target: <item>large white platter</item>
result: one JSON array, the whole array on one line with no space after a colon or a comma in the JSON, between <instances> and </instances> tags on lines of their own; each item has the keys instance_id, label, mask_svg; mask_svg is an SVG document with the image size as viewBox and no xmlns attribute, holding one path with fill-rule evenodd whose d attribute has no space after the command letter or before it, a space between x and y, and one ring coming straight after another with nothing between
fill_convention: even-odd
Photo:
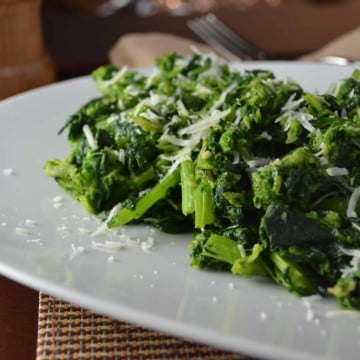
<instances>
[{"instance_id":1,"label":"large white platter","mask_svg":"<svg viewBox=\"0 0 360 360\"><path fill-rule=\"evenodd\" d=\"M128 244L118 250L106 251L94 248L91 241L104 242L106 237L91 238L88 232L96 227L94 220L84 213L82 209L60 190L54 181L44 175L42 167L48 158L65 156L68 151L66 135L57 136L57 132L71 113L86 101L97 95L94 86L89 76L49 86L16 96L0 103L0 273L26 285L115 318L197 341L215 345L222 348L265 358L282 359L357 359L360 351L360 316L356 313L333 313L337 308L334 300L303 299L294 297L281 288L259 279L245 279L226 274L195 270L189 267L187 246L192 236L162 234L147 227L130 227L125 230L131 238L145 241L150 237L155 238L155 248L145 253L140 246ZM240 68L267 68L273 70L279 78L296 78L306 89L324 91L332 82L351 75L352 68L327 65L279 62L237 64ZM62 207L54 206L53 198L58 195L63 196ZM72 243L76 247L82 246L85 250L82 254L73 254ZM2 172L11 167L15 173L9 177ZM37 224L26 223L33 219ZM113 233L112 241L118 240ZM115 261L108 261L111 255Z\"/></svg>"}]
</instances>

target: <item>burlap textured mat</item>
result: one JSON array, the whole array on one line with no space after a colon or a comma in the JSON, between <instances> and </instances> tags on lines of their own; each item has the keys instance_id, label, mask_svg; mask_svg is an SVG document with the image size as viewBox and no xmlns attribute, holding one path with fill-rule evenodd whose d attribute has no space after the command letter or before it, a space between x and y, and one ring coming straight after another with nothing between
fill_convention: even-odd
<instances>
[{"instance_id":1,"label":"burlap textured mat","mask_svg":"<svg viewBox=\"0 0 360 360\"><path fill-rule=\"evenodd\" d=\"M154 360L171 360L175 359L200 360L250 360L249 357L227 352L208 346L182 340L178 338L117 321L59 300L40 292L37 349L37 360L54 359L100 359L131 360L135 359Z\"/></svg>"}]
</instances>

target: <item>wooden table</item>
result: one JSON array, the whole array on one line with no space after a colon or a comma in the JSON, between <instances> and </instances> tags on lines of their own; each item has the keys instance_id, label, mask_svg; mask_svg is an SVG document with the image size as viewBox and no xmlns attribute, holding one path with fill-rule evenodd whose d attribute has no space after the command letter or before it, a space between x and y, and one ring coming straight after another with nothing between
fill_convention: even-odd
<instances>
[{"instance_id":1,"label":"wooden table","mask_svg":"<svg viewBox=\"0 0 360 360\"><path fill-rule=\"evenodd\" d=\"M80 14L75 11L67 11L64 7L44 6L42 19L44 30L45 45L56 64L58 73L58 80L88 73L95 67L107 61L107 51L121 34L136 31L169 31L176 34L196 38L185 26L186 18L180 17L171 18L162 14L157 17L138 19L130 8L106 18L101 18L88 14ZM0 276L0 359L35 359L37 329L38 292Z\"/></svg>"},{"instance_id":2,"label":"wooden table","mask_svg":"<svg viewBox=\"0 0 360 360\"><path fill-rule=\"evenodd\" d=\"M28 288L4 277L0 276L0 341L0 359L20 359L25 360L29 359L34 360L36 349L37 329L38 292Z\"/></svg>"},{"instance_id":3,"label":"wooden table","mask_svg":"<svg viewBox=\"0 0 360 360\"><path fill-rule=\"evenodd\" d=\"M0 0L0 99L31 88L47 84L55 80L55 73L53 64L44 49L40 17L41 0ZM38 301L39 293L4 277L0 275L0 359L34 359L36 350Z\"/></svg>"}]
</instances>

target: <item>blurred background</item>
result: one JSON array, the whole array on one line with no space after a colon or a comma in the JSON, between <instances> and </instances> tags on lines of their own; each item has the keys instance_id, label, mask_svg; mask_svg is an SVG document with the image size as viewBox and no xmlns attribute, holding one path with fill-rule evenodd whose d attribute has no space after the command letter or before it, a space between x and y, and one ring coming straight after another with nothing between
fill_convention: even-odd
<instances>
[{"instance_id":1,"label":"blurred background","mask_svg":"<svg viewBox=\"0 0 360 360\"><path fill-rule=\"evenodd\" d=\"M108 52L118 39L128 33L151 32L161 32L177 35L199 41L201 40L186 26L187 21L202 14L213 12L240 35L266 51L269 59L293 59L317 49L333 39L359 26L360 22L360 0L41 0L0 0L0 97L55 80L60 80L89 73L97 66L108 62ZM20 67L38 61L32 65L32 79L25 81L22 75L15 80L16 66ZM42 79L37 82L34 76L41 66L44 70ZM43 77L48 71L48 78Z\"/></svg>"},{"instance_id":2,"label":"blurred background","mask_svg":"<svg viewBox=\"0 0 360 360\"><path fill-rule=\"evenodd\" d=\"M356 6L359 0L44 0L42 11L45 45L56 64L60 77L66 77L81 71L86 73L99 64L107 61L107 53L119 37L126 33L155 31L170 33L199 40L186 26L186 20L210 11L215 13L244 37L266 50L273 59L292 59L316 49L337 36L357 26L360 22L360 6Z\"/></svg>"}]
</instances>

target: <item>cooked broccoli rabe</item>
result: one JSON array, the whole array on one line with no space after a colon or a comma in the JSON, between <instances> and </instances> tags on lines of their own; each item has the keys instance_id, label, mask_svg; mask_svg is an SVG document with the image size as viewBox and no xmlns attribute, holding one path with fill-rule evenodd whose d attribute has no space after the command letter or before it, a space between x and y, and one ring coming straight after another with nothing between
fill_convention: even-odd
<instances>
[{"instance_id":1,"label":"cooked broccoli rabe","mask_svg":"<svg viewBox=\"0 0 360 360\"><path fill-rule=\"evenodd\" d=\"M342 307L360 309L360 170L360 70L336 84L326 93L321 95L305 91L296 82L277 80L271 72L266 70L239 71L231 68L213 55L195 53L186 58L171 52L157 60L155 70L148 76L138 72L103 65L92 74L101 96L87 103L72 116L60 131L67 130L71 149L65 160L50 159L45 166L45 172L82 204L87 211L107 217L106 225L111 229L133 222L149 223L166 232L193 231L194 238L190 245L190 264L195 267L221 270L244 276L267 276L293 293L303 296L313 294L334 295Z\"/></svg>"}]
</instances>

